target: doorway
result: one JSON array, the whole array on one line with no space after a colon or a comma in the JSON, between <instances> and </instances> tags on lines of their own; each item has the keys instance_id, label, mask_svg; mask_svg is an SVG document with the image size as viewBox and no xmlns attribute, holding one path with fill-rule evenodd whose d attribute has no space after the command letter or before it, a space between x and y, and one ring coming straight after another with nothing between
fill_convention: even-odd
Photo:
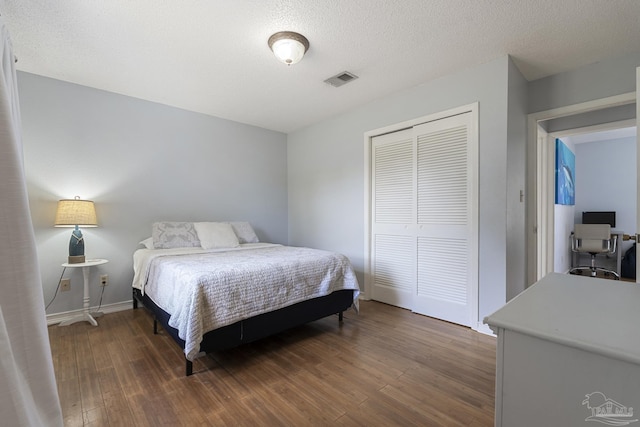
<instances>
[{"instance_id":1,"label":"doorway","mask_svg":"<svg viewBox=\"0 0 640 427\"><path fill-rule=\"evenodd\" d=\"M583 119L583 127L588 127L588 122L597 123L594 117L612 111L619 116L619 110L633 111L633 125L635 125L635 112L636 92L629 93L532 114L528 116L527 172L528 192L527 205L527 250L528 254L527 277L527 287L554 270L554 246L555 238L554 215L554 164L555 156L550 144L552 138L547 130L550 121L559 119L578 122ZM609 123L617 120L610 119Z\"/></svg>"},{"instance_id":2,"label":"doorway","mask_svg":"<svg viewBox=\"0 0 640 427\"><path fill-rule=\"evenodd\" d=\"M575 199L573 204L561 204L556 202L554 209L554 249L553 271L559 273L567 273L570 268L589 264L589 256L582 259L571 251L571 235L575 224L583 222L583 212L614 212L616 220L611 231L620 235L633 235L636 227L636 207L637 183L635 178L637 145L635 119L616 122L576 129L571 129L550 133L552 144L559 140L575 155L575 174L574 178ZM615 254L599 257L598 264L620 274L619 255L623 255L634 243L630 240L624 240L619 236Z\"/></svg>"},{"instance_id":3,"label":"doorway","mask_svg":"<svg viewBox=\"0 0 640 427\"><path fill-rule=\"evenodd\" d=\"M478 325L478 104L476 103L365 133L365 218L366 222L365 245L365 288L370 298L409 309L418 313L474 328Z\"/></svg>"}]
</instances>

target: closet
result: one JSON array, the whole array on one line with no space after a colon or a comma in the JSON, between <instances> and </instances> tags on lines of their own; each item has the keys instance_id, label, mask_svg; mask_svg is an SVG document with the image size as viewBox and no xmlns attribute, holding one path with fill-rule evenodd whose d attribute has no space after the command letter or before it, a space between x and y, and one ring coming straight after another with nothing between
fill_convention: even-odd
<instances>
[{"instance_id":1,"label":"closet","mask_svg":"<svg viewBox=\"0 0 640 427\"><path fill-rule=\"evenodd\" d=\"M372 299L409 309L419 313L460 324L475 327L477 312L478 159L477 110L473 110L433 120L404 129L370 138L370 201L369 270Z\"/></svg>"}]
</instances>

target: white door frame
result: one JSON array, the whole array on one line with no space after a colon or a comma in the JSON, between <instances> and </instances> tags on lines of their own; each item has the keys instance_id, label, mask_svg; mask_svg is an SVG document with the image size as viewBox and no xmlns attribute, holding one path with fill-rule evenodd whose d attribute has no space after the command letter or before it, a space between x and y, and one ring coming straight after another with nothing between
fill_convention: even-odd
<instances>
[{"instance_id":1,"label":"white door frame","mask_svg":"<svg viewBox=\"0 0 640 427\"><path fill-rule=\"evenodd\" d=\"M550 254L553 260L553 211L554 207L553 194L553 186L549 185L548 178L553 166L548 164L550 156L546 137L542 137L538 132L539 123L543 121L563 117L629 104L636 102L636 91L623 94L535 113L527 115L527 210L526 214L527 234L527 286L531 285L553 270L553 263L548 262Z\"/></svg>"},{"instance_id":2,"label":"white door frame","mask_svg":"<svg viewBox=\"0 0 640 427\"><path fill-rule=\"evenodd\" d=\"M639 239L640 233L640 173L637 167L636 176L637 193L636 222L637 220L635 233L636 241L636 248L640 243ZM636 67L636 72L636 123L639 119L640 115L640 67ZM636 147L637 155L636 164L640 166L640 149L637 148L640 146L640 127L636 126ZM640 285L640 262L636 262L636 283Z\"/></svg>"},{"instance_id":3,"label":"white door frame","mask_svg":"<svg viewBox=\"0 0 640 427\"><path fill-rule=\"evenodd\" d=\"M361 295L361 299L370 299L372 286L371 267L371 232L372 220L371 216L372 198L371 174L372 168L371 148L372 138L378 136L398 131L429 122L469 112L473 114L475 118L474 130L476 141L479 140L478 130L479 110L479 102L470 104L391 125L365 132L364 137L364 220L365 229L364 236L364 291ZM478 263L479 233L479 220L476 214L472 226L476 238L474 255L469 263L474 281L474 288L472 294L472 300L469 304L472 311L472 328L478 330L486 326L478 319L479 303L478 289L479 285ZM475 178L476 195L479 187L478 166Z\"/></svg>"}]
</instances>

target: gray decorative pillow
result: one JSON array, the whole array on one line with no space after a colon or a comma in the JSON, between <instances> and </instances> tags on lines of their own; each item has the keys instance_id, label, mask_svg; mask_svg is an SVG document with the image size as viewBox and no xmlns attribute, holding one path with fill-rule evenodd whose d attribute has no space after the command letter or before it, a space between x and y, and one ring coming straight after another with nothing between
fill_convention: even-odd
<instances>
[{"instance_id":1,"label":"gray decorative pillow","mask_svg":"<svg viewBox=\"0 0 640 427\"><path fill-rule=\"evenodd\" d=\"M152 231L153 245L155 249L166 249L186 247L200 247L201 245L193 223L189 222L155 222L152 227Z\"/></svg>"},{"instance_id":2,"label":"gray decorative pillow","mask_svg":"<svg viewBox=\"0 0 640 427\"><path fill-rule=\"evenodd\" d=\"M242 222L229 222L237 236L239 243L258 243L259 240L252 227L249 222Z\"/></svg>"}]
</instances>

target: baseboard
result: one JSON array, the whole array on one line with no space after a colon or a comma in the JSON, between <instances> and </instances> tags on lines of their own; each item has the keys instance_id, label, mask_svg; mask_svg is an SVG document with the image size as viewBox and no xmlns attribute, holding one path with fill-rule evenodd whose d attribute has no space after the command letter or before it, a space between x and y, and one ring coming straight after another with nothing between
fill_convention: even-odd
<instances>
[{"instance_id":1,"label":"baseboard","mask_svg":"<svg viewBox=\"0 0 640 427\"><path fill-rule=\"evenodd\" d=\"M82 309L76 310L59 313L51 314L46 316L48 326L51 325L58 324L64 321L72 318L82 313ZM122 311L132 309L133 305L131 300L117 303L104 305L101 306L99 311L104 314ZM90 312L95 312L98 308L97 306L93 307L90 307Z\"/></svg>"},{"instance_id":2,"label":"baseboard","mask_svg":"<svg viewBox=\"0 0 640 427\"><path fill-rule=\"evenodd\" d=\"M494 333L488 325L481 322L478 322L477 327L474 329L478 332L488 335L496 337L495 333Z\"/></svg>"}]
</instances>

